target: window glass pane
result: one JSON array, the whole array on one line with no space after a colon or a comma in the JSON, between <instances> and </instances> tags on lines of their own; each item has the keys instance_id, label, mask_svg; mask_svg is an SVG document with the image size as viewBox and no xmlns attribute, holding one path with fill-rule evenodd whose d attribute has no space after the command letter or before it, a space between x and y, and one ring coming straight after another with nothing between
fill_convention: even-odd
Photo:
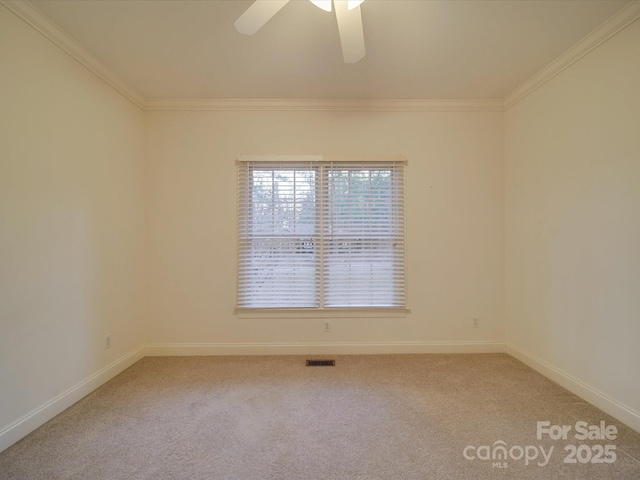
<instances>
[{"instance_id":1,"label":"window glass pane","mask_svg":"<svg viewBox=\"0 0 640 480\"><path fill-rule=\"evenodd\" d=\"M251 194L253 235L266 235L289 234L313 236L315 228L315 170L282 170L274 169L264 170L252 169Z\"/></svg>"},{"instance_id":2,"label":"window glass pane","mask_svg":"<svg viewBox=\"0 0 640 480\"><path fill-rule=\"evenodd\" d=\"M364 306L402 306L404 301L404 249L398 247L403 241L404 226L394 218L400 199L394 198L393 178L395 174L392 169L343 168L335 166L328 171L328 192L324 238L325 252L323 268L324 304L329 307Z\"/></svg>"},{"instance_id":3,"label":"window glass pane","mask_svg":"<svg viewBox=\"0 0 640 480\"><path fill-rule=\"evenodd\" d=\"M315 161L313 166L288 162L270 164L242 164L239 171L238 306L251 308L288 307L403 307L405 302L404 197L404 168L400 162L375 163L357 162L324 163Z\"/></svg>"},{"instance_id":4,"label":"window glass pane","mask_svg":"<svg viewBox=\"0 0 640 480\"><path fill-rule=\"evenodd\" d=\"M248 168L247 177L240 182L239 279L238 305L255 308L282 307L318 307L318 299L316 254L313 237L315 233L316 217L315 195L316 189L316 172L312 169L270 167Z\"/></svg>"}]
</instances>

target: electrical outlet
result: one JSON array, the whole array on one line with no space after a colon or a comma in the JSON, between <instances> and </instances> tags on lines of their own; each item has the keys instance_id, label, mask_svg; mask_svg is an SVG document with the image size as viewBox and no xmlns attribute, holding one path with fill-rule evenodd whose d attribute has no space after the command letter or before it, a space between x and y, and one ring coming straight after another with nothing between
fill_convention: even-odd
<instances>
[{"instance_id":1,"label":"electrical outlet","mask_svg":"<svg viewBox=\"0 0 640 480\"><path fill-rule=\"evenodd\" d=\"M331 325L330 321L325 321L324 324L324 332L327 333L331 332Z\"/></svg>"},{"instance_id":2,"label":"electrical outlet","mask_svg":"<svg viewBox=\"0 0 640 480\"><path fill-rule=\"evenodd\" d=\"M109 334L105 336L104 343L104 348L105 350L111 348L112 342L112 338L111 334Z\"/></svg>"},{"instance_id":3,"label":"electrical outlet","mask_svg":"<svg viewBox=\"0 0 640 480\"><path fill-rule=\"evenodd\" d=\"M480 327L480 323L479 318L475 317L477 318L473 318L473 325L472 323L473 328L478 328Z\"/></svg>"}]
</instances>

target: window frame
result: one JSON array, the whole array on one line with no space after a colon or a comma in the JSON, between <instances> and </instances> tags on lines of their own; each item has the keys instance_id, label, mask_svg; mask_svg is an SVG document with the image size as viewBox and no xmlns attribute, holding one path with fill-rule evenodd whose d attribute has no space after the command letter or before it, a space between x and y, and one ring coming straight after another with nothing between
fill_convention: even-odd
<instances>
[{"instance_id":1,"label":"window frame","mask_svg":"<svg viewBox=\"0 0 640 480\"><path fill-rule=\"evenodd\" d=\"M403 317L410 312L408 304L406 228L406 175L402 171L401 180L401 196L400 203L402 210L400 217L402 221L401 227L402 243L402 297L404 301L402 305L376 306L323 306L322 289L323 264L322 253L318 255L315 276L319 284L317 288L320 293L319 306L289 307L285 306L263 307L239 306L240 292L240 273L241 245L243 241L241 237L241 226L243 209L251 208L245 202L252 197L251 192L245 189L254 187L241 186L240 182L247 177L249 168L263 164L268 168L285 168L288 163L294 168L316 170L315 197L318 202L316 206L317 214L314 225L318 227L325 212L319 212L322 208L318 199L320 195L330 196L328 193L322 193L320 189L328 187L321 175L326 174L328 179L329 164L343 164L356 170L359 163L365 169L376 163L391 165L393 169L400 167L404 168L408 163L405 155L361 155L357 156L333 155L240 155L237 160L238 183L237 200L237 249L236 307L234 313L241 318L274 318L343 317Z\"/></svg>"}]
</instances>

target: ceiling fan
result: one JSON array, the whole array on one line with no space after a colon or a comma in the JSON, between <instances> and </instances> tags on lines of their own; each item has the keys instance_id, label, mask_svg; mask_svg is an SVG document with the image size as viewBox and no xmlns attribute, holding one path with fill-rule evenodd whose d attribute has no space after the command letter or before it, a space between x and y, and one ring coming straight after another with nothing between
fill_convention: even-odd
<instances>
[{"instance_id":1,"label":"ceiling fan","mask_svg":"<svg viewBox=\"0 0 640 480\"><path fill-rule=\"evenodd\" d=\"M365 48L360 5L364 0L308 0L313 4L328 12L332 12L332 3L335 10L344 61L346 63L356 63L365 56ZM238 18L234 24L239 33L253 35L291 0L255 0L253 4Z\"/></svg>"}]
</instances>

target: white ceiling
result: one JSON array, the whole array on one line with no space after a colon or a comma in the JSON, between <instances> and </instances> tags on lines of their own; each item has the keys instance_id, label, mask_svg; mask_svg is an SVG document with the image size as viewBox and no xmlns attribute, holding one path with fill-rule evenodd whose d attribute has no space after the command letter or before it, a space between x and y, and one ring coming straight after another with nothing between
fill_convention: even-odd
<instances>
[{"instance_id":1,"label":"white ceiling","mask_svg":"<svg viewBox=\"0 0 640 480\"><path fill-rule=\"evenodd\" d=\"M156 99L502 99L627 4L629 0L470 0L368 0L361 6L367 54L358 64L343 64L335 16L316 7L306 0L292 0L253 37L236 33L233 24L253 0L30 0L32 4L144 97Z\"/></svg>"}]
</instances>

